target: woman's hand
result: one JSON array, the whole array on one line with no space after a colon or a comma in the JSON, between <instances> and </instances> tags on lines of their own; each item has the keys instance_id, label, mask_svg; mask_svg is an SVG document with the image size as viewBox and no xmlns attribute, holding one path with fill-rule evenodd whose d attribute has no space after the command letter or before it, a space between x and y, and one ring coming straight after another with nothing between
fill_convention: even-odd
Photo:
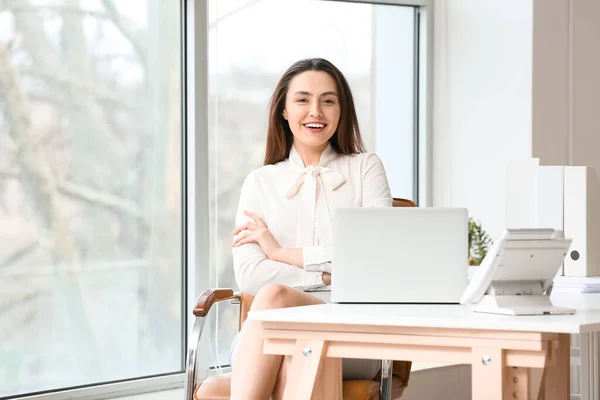
<instances>
[{"instance_id":1,"label":"woman's hand","mask_svg":"<svg viewBox=\"0 0 600 400\"><path fill-rule=\"evenodd\" d=\"M331 283L331 274L326 272L325 271L322 275L322 278L325 285L330 285Z\"/></svg>"},{"instance_id":2,"label":"woman's hand","mask_svg":"<svg viewBox=\"0 0 600 400\"><path fill-rule=\"evenodd\" d=\"M268 229L263 219L248 211L244 211L243 213L253 219L253 222L248 222L236 228L233 233L234 236L233 247L237 247L247 243L255 242L259 244L269 259L272 259L273 253L281 248L279 244Z\"/></svg>"}]
</instances>

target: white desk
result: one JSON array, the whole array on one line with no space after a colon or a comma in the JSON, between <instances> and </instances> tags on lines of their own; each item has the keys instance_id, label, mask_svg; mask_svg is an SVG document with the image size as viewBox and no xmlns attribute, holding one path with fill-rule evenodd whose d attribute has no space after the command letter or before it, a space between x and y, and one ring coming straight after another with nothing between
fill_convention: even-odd
<instances>
[{"instance_id":1,"label":"white desk","mask_svg":"<svg viewBox=\"0 0 600 400\"><path fill-rule=\"evenodd\" d=\"M463 306L403 305L347 305L331 304L254 312L249 313L249 319L262 321L265 353L293 356L284 399L311 399L314 388L315 398L341 399L341 358L355 358L409 360L417 362L453 362L472 365L472 400L502 400L507 398L526 399L529 395L529 379L528 368L546 368L545 391L546 399L569 399L569 352L570 334L600 331L600 295L553 295L553 303L577 308L576 315L556 316L520 316L516 317L475 313Z\"/></svg>"}]
</instances>

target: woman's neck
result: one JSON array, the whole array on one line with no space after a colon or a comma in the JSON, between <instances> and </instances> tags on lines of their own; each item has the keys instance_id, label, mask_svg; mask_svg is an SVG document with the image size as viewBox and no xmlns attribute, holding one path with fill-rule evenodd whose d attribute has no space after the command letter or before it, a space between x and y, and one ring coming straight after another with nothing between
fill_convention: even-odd
<instances>
[{"instance_id":1,"label":"woman's neck","mask_svg":"<svg viewBox=\"0 0 600 400\"><path fill-rule=\"evenodd\" d=\"M294 143L294 146L300 157L305 167L312 165L313 166L318 166L320 162L321 156L326 147L327 147L328 143L325 143L322 148L318 148L310 146L303 145L298 143Z\"/></svg>"}]
</instances>

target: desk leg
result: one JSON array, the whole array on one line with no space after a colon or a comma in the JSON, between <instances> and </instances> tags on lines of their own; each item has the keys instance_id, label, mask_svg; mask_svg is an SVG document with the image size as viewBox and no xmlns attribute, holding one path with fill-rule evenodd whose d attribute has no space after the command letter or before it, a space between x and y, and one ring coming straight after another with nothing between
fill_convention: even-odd
<instances>
[{"instance_id":1,"label":"desk leg","mask_svg":"<svg viewBox=\"0 0 600 400\"><path fill-rule=\"evenodd\" d=\"M558 348L552 350L556 350L554 365L545 369L540 390L540 395L537 399L552 400L561 400L570 398L570 334L559 334L558 343Z\"/></svg>"},{"instance_id":2,"label":"desk leg","mask_svg":"<svg viewBox=\"0 0 600 400\"><path fill-rule=\"evenodd\" d=\"M342 400L342 358L333 358L325 357L322 362L321 367L318 374L317 379L311 400Z\"/></svg>"},{"instance_id":3,"label":"desk leg","mask_svg":"<svg viewBox=\"0 0 600 400\"><path fill-rule=\"evenodd\" d=\"M327 344L321 340L298 340L294 352L290 369L288 373L283 399L286 400L310 400L312 396L316 378L324 353Z\"/></svg>"},{"instance_id":4,"label":"desk leg","mask_svg":"<svg viewBox=\"0 0 600 400\"><path fill-rule=\"evenodd\" d=\"M525 400L530 398L530 371L528 368L516 367L505 367L505 373L504 398L511 400Z\"/></svg>"},{"instance_id":5,"label":"desk leg","mask_svg":"<svg viewBox=\"0 0 600 400\"><path fill-rule=\"evenodd\" d=\"M503 389L505 364L502 349L494 348L472 348L472 400L503 400Z\"/></svg>"}]
</instances>

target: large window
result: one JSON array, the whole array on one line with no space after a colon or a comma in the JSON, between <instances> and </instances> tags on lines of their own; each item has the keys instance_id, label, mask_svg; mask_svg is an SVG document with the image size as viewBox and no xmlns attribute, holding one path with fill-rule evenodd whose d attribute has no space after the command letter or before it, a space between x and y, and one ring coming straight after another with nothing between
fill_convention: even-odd
<instances>
[{"instance_id":1,"label":"large window","mask_svg":"<svg viewBox=\"0 0 600 400\"><path fill-rule=\"evenodd\" d=\"M183 366L185 322L185 299L182 219L185 215L182 198L183 149L181 63L181 6L179 1L152 0L11 0L0 2L0 398L50 390L180 372Z\"/></svg>"},{"instance_id":2,"label":"large window","mask_svg":"<svg viewBox=\"0 0 600 400\"><path fill-rule=\"evenodd\" d=\"M236 287L231 256L231 245L236 209L243 180L252 169L260 167L264 154L268 101L282 73L296 60L308 57L324 57L337 65L349 80L357 107L360 127L368 149L378 153L386 166L393 196L417 199L418 187L418 130L419 12L418 7L307 0L209 0L209 158L211 253L210 287ZM228 305L221 305L210 336L214 345L211 361L220 365L229 364L229 349L235 330L237 314L235 308Z\"/></svg>"}]
</instances>

